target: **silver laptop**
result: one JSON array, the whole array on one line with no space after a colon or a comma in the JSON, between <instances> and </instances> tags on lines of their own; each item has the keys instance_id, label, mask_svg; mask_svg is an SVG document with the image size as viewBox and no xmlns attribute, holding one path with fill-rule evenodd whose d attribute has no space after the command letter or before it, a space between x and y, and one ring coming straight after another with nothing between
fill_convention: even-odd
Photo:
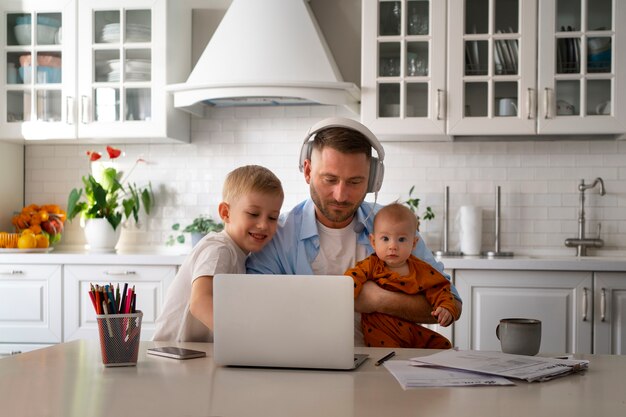
<instances>
[{"instance_id":1,"label":"silver laptop","mask_svg":"<svg viewBox=\"0 0 626 417\"><path fill-rule=\"evenodd\" d=\"M269 367L308 368L346 370L355 369L366 359L368 355L354 355L354 281L348 276L293 275L216 274L213 281L214 313L214 362L219 365Z\"/></svg>"}]
</instances>

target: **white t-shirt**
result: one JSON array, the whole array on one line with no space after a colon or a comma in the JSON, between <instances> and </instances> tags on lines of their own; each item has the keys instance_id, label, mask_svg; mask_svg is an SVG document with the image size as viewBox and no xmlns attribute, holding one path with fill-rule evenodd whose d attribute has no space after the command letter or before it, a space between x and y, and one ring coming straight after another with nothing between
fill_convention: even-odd
<instances>
[{"instance_id":1,"label":"white t-shirt","mask_svg":"<svg viewBox=\"0 0 626 417\"><path fill-rule=\"evenodd\" d=\"M366 257L366 250L365 246L357 244L357 235L354 230L356 222L356 218L347 226L341 229L334 229L326 227L318 221L317 224L320 241L320 251L311 266L316 275L343 275L347 269L354 267L355 264ZM354 325L354 342L355 346L364 346L364 341L361 329L361 314L355 312Z\"/></svg>"},{"instance_id":2,"label":"white t-shirt","mask_svg":"<svg viewBox=\"0 0 626 417\"><path fill-rule=\"evenodd\" d=\"M213 337L212 331L190 313L189 306L192 284L199 276L213 276L219 273L246 273L245 263L247 254L243 252L224 230L218 233L209 233L196 244L181 266L172 284L167 292L162 312L156 321L156 331L152 340L161 341L200 342L213 342Z\"/></svg>"}]
</instances>

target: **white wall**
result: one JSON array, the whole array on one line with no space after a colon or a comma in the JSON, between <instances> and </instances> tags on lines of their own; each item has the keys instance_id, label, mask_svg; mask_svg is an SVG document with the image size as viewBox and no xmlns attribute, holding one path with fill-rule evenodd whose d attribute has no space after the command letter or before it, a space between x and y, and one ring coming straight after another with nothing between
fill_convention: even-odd
<instances>
[{"instance_id":1,"label":"white wall","mask_svg":"<svg viewBox=\"0 0 626 417\"><path fill-rule=\"evenodd\" d=\"M483 206L483 250L493 249L495 187L500 184L502 192L501 249L523 254L539 250L570 255L575 250L564 248L564 238L577 236L578 186L579 179L591 180L599 176L605 180L607 195L600 197L597 190L587 191L587 217L590 234L595 233L598 222L602 222L602 236L608 249L626 250L626 142L609 140L550 141L543 138L524 142L494 142L386 143L386 177L378 202L387 203L399 198L406 199L410 187L415 184L418 197L439 215L434 221L424 222L422 228L427 244L433 249L439 249L441 244L443 192L445 184L450 186L451 216L455 217L459 206L468 204ZM139 184L151 181L157 197L156 213L144 221L143 229L127 228L121 240L124 245L164 245L173 223L180 221L185 224L202 212L216 217L222 182L227 172L240 165L254 163L269 167L282 179L286 193L285 210L307 197L308 189L297 167L297 156L305 133L312 124L324 117L334 115L351 116L347 111L330 106L262 107L211 110L207 118L194 120L191 145L138 145L120 146L127 153L121 166L127 169L139 155L149 162L134 170L131 180ZM26 149L26 204L56 203L66 205L70 189L81 185L80 178L88 172L87 150L104 151L104 145L28 145ZM66 244L83 244L82 234L75 220L62 240ZM450 221L449 249L458 249L458 226Z\"/></svg>"}]
</instances>

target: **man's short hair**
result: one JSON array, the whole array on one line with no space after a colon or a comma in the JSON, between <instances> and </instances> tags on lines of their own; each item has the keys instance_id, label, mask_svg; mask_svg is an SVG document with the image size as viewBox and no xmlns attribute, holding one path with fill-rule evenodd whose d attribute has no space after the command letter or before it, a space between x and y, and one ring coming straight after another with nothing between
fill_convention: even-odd
<instances>
[{"instance_id":1,"label":"man's short hair","mask_svg":"<svg viewBox=\"0 0 626 417\"><path fill-rule=\"evenodd\" d=\"M415 215L409 208L402 204L395 202L387 205L381 208L376 214L374 220L374 232L376 229L376 224L379 219L383 218L389 221L394 222L409 221L411 224L412 230L417 230L417 220Z\"/></svg>"},{"instance_id":2,"label":"man's short hair","mask_svg":"<svg viewBox=\"0 0 626 417\"><path fill-rule=\"evenodd\" d=\"M267 168L257 165L247 165L235 169L228 174L223 185L222 196L224 201L231 203L240 197L251 192L258 192L271 195L284 196L284 194L281 182L275 174Z\"/></svg>"},{"instance_id":3,"label":"man's short hair","mask_svg":"<svg viewBox=\"0 0 626 417\"><path fill-rule=\"evenodd\" d=\"M342 127L331 127L322 130L317 133L313 141L313 148L321 151L325 146L336 150L342 153L351 154L356 154L361 153L365 154L368 160L372 157L372 146L366 137L361 133L353 129Z\"/></svg>"}]
</instances>

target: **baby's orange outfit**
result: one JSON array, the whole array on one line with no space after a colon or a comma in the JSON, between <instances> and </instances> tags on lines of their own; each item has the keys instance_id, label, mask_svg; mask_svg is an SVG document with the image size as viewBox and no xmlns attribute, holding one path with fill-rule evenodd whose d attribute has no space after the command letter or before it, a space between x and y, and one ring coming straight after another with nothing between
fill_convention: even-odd
<instances>
[{"instance_id":1,"label":"baby's orange outfit","mask_svg":"<svg viewBox=\"0 0 626 417\"><path fill-rule=\"evenodd\" d=\"M433 306L433 310L440 306L447 309L456 318L459 313L450 289L450 282L438 271L429 264L411 255L407 261L409 265L409 275L401 276L397 273L389 270L384 263L375 253L357 263L354 268L347 270L345 274L353 277L355 288L354 292L355 298L359 295L363 284L369 280L375 281L382 288L392 291L398 291L408 294L416 294L423 293L429 303ZM415 323L391 315L375 312L377 313L363 313L360 318L366 346L379 347L423 348L440 349L447 349L453 347L448 339L436 332Z\"/></svg>"}]
</instances>

